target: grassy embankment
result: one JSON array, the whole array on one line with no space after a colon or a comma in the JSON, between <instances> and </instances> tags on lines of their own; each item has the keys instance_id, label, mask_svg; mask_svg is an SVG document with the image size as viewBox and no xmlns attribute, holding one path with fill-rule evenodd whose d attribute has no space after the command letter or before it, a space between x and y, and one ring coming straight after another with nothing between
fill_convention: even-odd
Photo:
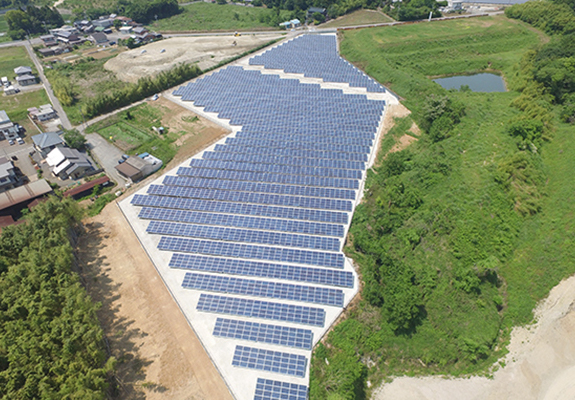
<instances>
[{"instance_id":1,"label":"grassy embankment","mask_svg":"<svg viewBox=\"0 0 575 400\"><path fill-rule=\"evenodd\" d=\"M393 20L381 12L374 10L358 10L351 13L325 23L320 25L321 28L332 28L350 26L354 26L374 24L382 23L393 22Z\"/></svg>"},{"instance_id":2,"label":"grassy embankment","mask_svg":"<svg viewBox=\"0 0 575 400\"><path fill-rule=\"evenodd\" d=\"M192 4L182 7L184 11L181 13L172 17L160 20L151 24L151 29L158 31L216 31L221 30L225 31L240 30L280 30L277 25L271 26L269 22L270 18L275 17L274 10L261 7L244 7L232 5L221 5L201 2ZM281 22L290 18L290 11L283 10L280 12Z\"/></svg>"},{"instance_id":3,"label":"grassy embankment","mask_svg":"<svg viewBox=\"0 0 575 400\"><path fill-rule=\"evenodd\" d=\"M5 18L4 14L0 15L0 33L4 33L3 34L0 38L0 42L4 42L11 41L11 38L7 35L8 29L8 25L5 19Z\"/></svg>"},{"instance_id":4,"label":"grassy embankment","mask_svg":"<svg viewBox=\"0 0 575 400\"><path fill-rule=\"evenodd\" d=\"M447 92L426 77L494 69L503 73L509 87L513 89L521 56L546 38L524 24L501 17L483 18L350 31L345 32L341 46L342 55L404 98L403 103L414 113L399 122L384 144L387 149L407 131L413 120L421 123L429 95L447 96L465 106L466 114L445 140L433 142L425 132L408 149L385 161L380 158L382 166L369 173L365 200L356 211L345 251L356 260L371 289L379 287L380 292L363 292L360 301L348 310L347 317L314 352L311 377L311 399L365 398L369 395L368 380L374 385L391 376L405 374L462 374L486 371L502 354L511 326L530 322L535 303L562 279L575 272L572 260L575 255L571 237L575 214L575 204L566 200L575 189L570 173L575 167L575 144L570 138L568 127L557 122L553 140L542 145L536 154L518 150L517 142L506 130L509 120L520 113L509 105L518 96L518 92L495 93ZM404 311L412 316L408 324L397 325Z\"/></svg>"}]
</instances>

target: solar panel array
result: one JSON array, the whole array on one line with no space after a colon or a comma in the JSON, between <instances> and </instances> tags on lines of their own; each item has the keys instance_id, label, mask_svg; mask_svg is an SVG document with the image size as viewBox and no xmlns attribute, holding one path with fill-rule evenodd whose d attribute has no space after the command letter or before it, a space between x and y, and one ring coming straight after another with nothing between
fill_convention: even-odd
<instances>
[{"instance_id":1,"label":"solar panel array","mask_svg":"<svg viewBox=\"0 0 575 400\"><path fill-rule=\"evenodd\" d=\"M216 321L213 334L215 336L240 339L271 344L311 350L312 348L313 334L312 330L265 324L247 321L218 318Z\"/></svg>"},{"instance_id":2,"label":"solar panel array","mask_svg":"<svg viewBox=\"0 0 575 400\"><path fill-rule=\"evenodd\" d=\"M307 400L307 387L303 385L299 385L291 383L259 378L258 377L255 393L254 400Z\"/></svg>"},{"instance_id":3,"label":"solar panel array","mask_svg":"<svg viewBox=\"0 0 575 400\"><path fill-rule=\"evenodd\" d=\"M314 337L312 329L325 328L328 308L343 308L346 298L345 291L356 285L353 273L344 269L343 240L385 107L385 101L368 99L366 95L346 94L343 90L325 89L320 86L236 66L230 66L178 89L173 94L242 128L236 134L217 144L147 189L146 193L133 195L131 203L141 208L139 218L147 222L147 233L158 237L158 250L171 252L169 266L175 270L185 270L181 287L201 293L195 309L207 316L214 314L213 337L236 344L227 365L305 378ZM371 92L385 92L381 86L337 55L335 36L311 35L295 39L251 59L250 64L274 68L366 88ZM258 378L254 399L307 399L307 386ZM290 352L275 351L276 346L291 347ZM245 347L246 343L257 343L255 347Z\"/></svg>"},{"instance_id":4,"label":"solar panel array","mask_svg":"<svg viewBox=\"0 0 575 400\"><path fill-rule=\"evenodd\" d=\"M385 92L384 88L371 78L355 68L337 54L336 37L331 35L303 35L249 60L251 65L261 65L271 69L280 69L286 72L303 74L307 77L321 78L327 82L347 82L350 86L363 87L372 92Z\"/></svg>"},{"instance_id":5,"label":"solar panel array","mask_svg":"<svg viewBox=\"0 0 575 400\"><path fill-rule=\"evenodd\" d=\"M269 350L237 345L232 360L232 365L245 368L254 369L302 377L306 375L307 358L301 355L289 353L279 352Z\"/></svg>"}]
</instances>

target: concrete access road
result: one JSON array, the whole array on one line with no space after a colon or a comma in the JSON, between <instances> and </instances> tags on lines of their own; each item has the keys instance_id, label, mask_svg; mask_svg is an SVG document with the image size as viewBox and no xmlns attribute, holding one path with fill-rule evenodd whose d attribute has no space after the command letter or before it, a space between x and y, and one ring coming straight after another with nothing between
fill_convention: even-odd
<instances>
[{"instance_id":1,"label":"concrete access road","mask_svg":"<svg viewBox=\"0 0 575 400\"><path fill-rule=\"evenodd\" d=\"M121 150L112 145L97 133L85 134L93 159L94 157L101 167L111 179L117 182L119 186L125 185L128 181L122 176L118 172L115 168L118 164L118 160L121 159L123 154Z\"/></svg>"}]
</instances>

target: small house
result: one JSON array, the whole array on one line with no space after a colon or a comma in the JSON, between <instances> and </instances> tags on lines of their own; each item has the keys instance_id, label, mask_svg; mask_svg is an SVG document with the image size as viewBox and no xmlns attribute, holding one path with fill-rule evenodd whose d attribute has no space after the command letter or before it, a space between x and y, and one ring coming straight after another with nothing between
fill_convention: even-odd
<instances>
[{"instance_id":1,"label":"small house","mask_svg":"<svg viewBox=\"0 0 575 400\"><path fill-rule=\"evenodd\" d=\"M14 166L12 162L5 157L0 157L0 192L14 188L18 182L18 178L15 172Z\"/></svg>"},{"instance_id":2,"label":"small house","mask_svg":"<svg viewBox=\"0 0 575 400\"><path fill-rule=\"evenodd\" d=\"M46 121L57 117L57 113L53 108L51 104L47 104L39 107L40 108L33 107L28 109L29 114L32 119L40 121Z\"/></svg>"},{"instance_id":3,"label":"small house","mask_svg":"<svg viewBox=\"0 0 575 400\"><path fill-rule=\"evenodd\" d=\"M30 67L24 66L20 66L16 68L15 67L14 72L17 76L30 75L32 74L32 70Z\"/></svg>"},{"instance_id":4,"label":"small house","mask_svg":"<svg viewBox=\"0 0 575 400\"><path fill-rule=\"evenodd\" d=\"M94 168L86 155L77 150L64 147L55 147L46 157L46 162L49 166L54 176L55 176L63 180L70 178L71 179L78 179L90 172L94 172Z\"/></svg>"},{"instance_id":5,"label":"small house","mask_svg":"<svg viewBox=\"0 0 575 400\"><path fill-rule=\"evenodd\" d=\"M307 19L311 19L313 18L313 14L318 13L322 14L322 15L326 16L326 10L325 8L315 7L311 7L307 10L306 17Z\"/></svg>"},{"instance_id":6,"label":"small house","mask_svg":"<svg viewBox=\"0 0 575 400\"><path fill-rule=\"evenodd\" d=\"M132 32L132 27L130 26L123 26L118 30L123 34L131 34Z\"/></svg>"},{"instance_id":7,"label":"small house","mask_svg":"<svg viewBox=\"0 0 575 400\"><path fill-rule=\"evenodd\" d=\"M109 18L100 18L102 19L94 20L92 21L92 25L97 28L97 27L101 27L105 29L113 26L113 20Z\"/></svg>"},{"instance_id":8,"label":"small house","mask_svg":"<svg viewBox=\"0 0 575 400\"><path fill-rule=\"evenodd\" d=\"M45 36L40 36L40 38L46 47L55 46L59 43L54 35L43 35Z\"/></svg>"},{"instance_id":9,"label":"small house","mask_svg":"<svg viewBox=\"0 0 575 400\"><path fill-rule=\"evenodd\" d=\"M60 135L62 132L45 132L38 135L32 136L32 140L34 145L35 150L40 154L42 158L46 158L49 153L56 148L60 147L64 147L67 145Z\"/></svg>"},{"instance_id":10,"label":"small house","mask_svg":"<svg viewBox=\"0 0 575 400\"><path fill-rule=\"evenodd\" d=\"M134 27L132 30L134 34L139 35L143 35L147 33L148 33L148 31L145 27L139 26L138 27Z\"/></svg>"},{"instance_id":11,"label":"small house","mask_svg":"<svg viewBox=\"0 0 575 400\"><path fill-rule=\"evenodd\" d=\"M32 85L37 83L37 80L35 76L26 74L27 75L21 75L16 77L16 80L20 86L27 86Z\"/></svg>"},{"instance_id":12,"label":"small house","mask_svg":"<svg viewBox=\"0 0 575 400\"><path fill-rule=\"evenodd\" d=\"M6 140L15 139L19 136L20 131L21 133L22 127L18 124L11 122L11 121L7 114L4 110L0 110L0 134L2 134Z\"/></svg>"},{"instance_id":13,"label":"small house","mask_svg":"<svg viewBox=\"0 0 575 400\"><path fill-rule=\"evenodd\" d=\"M92 44L97 45L108 43L108 39L105 33L94 33L88 37L88 39Z\"/></svg>"},{"instance_id":14,"label":"small house","mask_svg":"<svg viewBox=\"0 0 575 400\"><path fill-rule=\"evenodd\" d=\"M115 167L119 173L133 183L142 179L160 169L162 165L162 161L148 153L143 153L138 156L130 156L122 163Z\"/></svg>"}]
</instances>

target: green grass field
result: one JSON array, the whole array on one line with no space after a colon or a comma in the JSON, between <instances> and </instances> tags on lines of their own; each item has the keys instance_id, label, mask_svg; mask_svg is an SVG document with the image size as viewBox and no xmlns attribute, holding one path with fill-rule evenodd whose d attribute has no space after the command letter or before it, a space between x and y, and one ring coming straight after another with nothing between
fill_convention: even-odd
<instances>
[{"instance_id":1,"label":"green grass field","mask_svg":"<svg viewBox=\"0 0 575 400\"><path fill-rule=\"evenodd\" d=\"M27 66L31 67L34 74L38 74L24 47L22 46L12 46L10 47L0 48L0 77L7 76L9 80L13 81L15 77L14 68L21 66Z\"/></svg>"},{"instance_id":2,"label":"green grass field","mask_svg":"<svg viewBox=\"0 0 575 400\"><path fill-rule=\"evenodd\" d=\"M201 2L189 5L183 7L184 12L170 18L163 19L151 24L152 29L159 31L213 31L222 30L226 31L251 29L262 30L279 30L279 27L270 25L265 19L272 16L273 10L261 7L244 7L232 5L221 5ZM281 11L281 16L288 20L289 15L289 11Z\"/></svg>"},{"instance_id":3,"label":"green grass field","mask_svg":"<svg viewBox=\"0 0 575 400\"><path fill-rule=\"evenodd\" d=\"M152 130L153 125L157 127L162 126L162 114L160 110L147 104L141 104L111 116L102 121L88 127L87 132L96 132L128 154L132 155L138 153L148 152L161 159L165 165L176 155L176 149L173 143L180 135L180 133L167 131L164 135L159 135Z\"/></svg>"},{"instance_id":4,"label":"green grass field","mask_svg":"<svg viewBox=\"0 0 575 400\"><path fill-rule=\"evenodd\" d=\"M369 173L366 185L370 192L355 212L346 249L363 271L375 268L382 275L390 268L409 271L413 280L407 284L420 300L416 322L408 331L395 330L386 301L401 305L407 292L394 292L400 297L383 299L382 306L369 305L366 292L358 304L348 310L348 317L333 329L325 343L315 349L312 364L310 397L316 399L369 398L368 380L375 387L383 380L397 375L490 373L488 368L503 354L511 327L530 322L534 305L565 277L575 273L573 235L575 204L566 200L575 189L570 173L575 167L575 143L571 140L572 128L558 122L553 141L542 146L532 161L546 177L537 189L543 192L540 211L532 216L517 213L509 191L496 178L508 161L521 152L506 129L508 122L521 112L509 105L520 94L514 91L498 93L447 92L427 77L487 70L500 70L511 88L515 87L518 64L523 54L547 38L524 24L500 16L423 24L345 31L340 46L342 55L401 96L413 115L402 119L383 141L382 150L390 149L415 121L421 122L427 95L447 96L465 105L466 114L447 139L434 144L425 133L403 153L408 160L404 165L405 170L382 182L382 170ZM386 198L409 192L408 200L417 199L416 206L400 206L399 200L388 203ZM377 235L382 223L397 224L398 218L405 218L388 233ZM487 268L493 275L475 280L480 269Z\"/></svg>"},{"instance_id":5,"label":"green grass field","mask_svg":"<svg viewBox=\"0 0 575 400\"><path fill-rule=\"evenodd\" d=\"M378 11L372 10L358 10L351 13L325 23L319 26L325 28L332 28L350 26L366 25L373 24L382 23L393 22L393 19L389 18L384 14Z\"/></svg>"},{"instance_id":6,"label":"green grass field","mask_svg":"<svg viewBox=\"0 0 575 400\"><path fill-rule=\"evenodd\" d=\"M140 146L144 143L152 139L152 135L151 135L123 122L118 122L99 131L102 136L116 143L116 145L125 151L130 151Z\"/></svg>"}]
</instances>

